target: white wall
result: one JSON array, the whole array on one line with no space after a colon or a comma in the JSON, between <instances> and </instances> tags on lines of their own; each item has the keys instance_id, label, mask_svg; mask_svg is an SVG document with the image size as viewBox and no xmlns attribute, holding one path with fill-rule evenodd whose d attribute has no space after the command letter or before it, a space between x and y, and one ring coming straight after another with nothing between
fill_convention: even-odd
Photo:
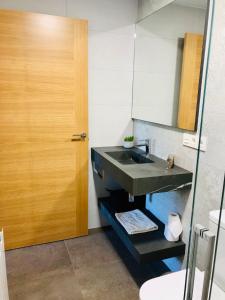
<instances>
[{"instance_id":1,"label":"white wall","mask_svg":"<svg viewBox=\"0 0 225 300\"><path fill-rule=\"evenodd\" d=\"M138 18L141 19L154 12L171 3L175 1L180 4L183 5L191 7L196 7L204 9L206 9L208 0L139 0L138 9Z\"/></svg>"},{"instance_id":2,"label":"white wall","mask_svg":"<svg viewBox=\"0 0 225 300\"><path fill-rule=\"evenodd\" d=\"M134 47L133 43L134 26L137 16L137 9L138 5L137 0L49 0L0 0L0 8L24 10L34 12L88 19L89 21L89 121L90 147L97 146L119 145L122 141L122 137L127 134L131 134L133 128L131 118L132 90L133 52ZM95 193L95 189L93 183L92 168L90 163L89 174L89 228L97 227L100 225Z\"/></svg>"},{"instance_id":3,"label":"white wall","mask_svg":"<svg viewBox=\"0 0 225 300\"><path fill-rule=\"evenodd\" d=\"M175 0L176 2L177 3L181 5L192 7L203 8L201 9L206 9L207 7L208 0L196 0L198 1L194 0Z\"/></svg>"},{"instance_id":4,"label":"white wall","mask_svg":"<svg viewBox=\"0 0 225 300\"><path fill-rule=\"evenodd\" d=\"M174 1L175 0L139 0L138 11L138 15L139 19L141 19L145 17L155 11L158 10L168 4Z\"/></svg>"}]
</instances>

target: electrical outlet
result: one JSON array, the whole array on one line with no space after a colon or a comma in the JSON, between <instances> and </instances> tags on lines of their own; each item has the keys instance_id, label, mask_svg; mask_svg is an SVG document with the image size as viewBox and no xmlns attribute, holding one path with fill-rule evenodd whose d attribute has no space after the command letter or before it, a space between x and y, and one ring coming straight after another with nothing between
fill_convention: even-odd
<instances>
[{"instance_id":1,"label":"electrical outlet","mask_svg":"<svg viewBox=\"0 0 225 300\"><path fill-rule=\"evenodd\" d=\"M184 133L183 136L183 145L191 148L198 149L199 139L199 135L194 134L190 134ZM205 152L207 149L207 138L205 137L201 137L200 148L200 150Z\"/></svg>"}]
</instances>

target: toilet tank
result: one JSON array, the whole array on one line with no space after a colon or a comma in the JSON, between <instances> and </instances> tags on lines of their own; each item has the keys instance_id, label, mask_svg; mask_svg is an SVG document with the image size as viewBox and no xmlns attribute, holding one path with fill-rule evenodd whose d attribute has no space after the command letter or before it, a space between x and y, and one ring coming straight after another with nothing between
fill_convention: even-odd
<instances>
[{"instance_id":1,"label":"toilet tank","mask_svg":"<svg viewBox=\"0 0 225 300\"><path fill-rule=\"evenodd\" d=\"M221 221L219 236L218 248L217 253L215 271L214 278L214 282L223 290L225 291L225 268L224 270L225 262L225 208L222 212L222 216ZM212 233L217 234L218 225L220 213L219 209L214 211L211 211L209 215L209 228Z\"/></svg>"}]
</instances>

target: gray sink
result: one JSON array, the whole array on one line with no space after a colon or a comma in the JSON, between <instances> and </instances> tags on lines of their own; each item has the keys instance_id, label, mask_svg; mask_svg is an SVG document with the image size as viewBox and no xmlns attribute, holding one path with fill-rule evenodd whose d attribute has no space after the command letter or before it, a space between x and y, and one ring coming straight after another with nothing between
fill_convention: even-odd
<instances>
[{"instance_id":1,"label":"gray sink","mask_svg":"<svg viewBox=\"0 0 225 300\"><path fill-rule=\"evenodd\" d=\"M95 169L101 176L102 180L104 180L105 173L112 178L125 190L134 196L143 195L150 193L154 193L158 191L163 192L169 191L188 183L192 182L192 173L175 165L173 169L167 169L167 162L153 155L146 157L145 152L137 148L126 150L122 147L100 147L96 148L92 148L92 161Z\"/></svg>"},{"instance_id":2,"label":"gray sink","mask_svg":"<svg viewBox=\"0 0 225 300\"><path fill-rule=\"evenodd\" d=\"M107 156L108 155L120 163L125 165L136 164L145 164L152 163L154 162L150 159L136 152L131 150L126 150L128 151L122 151L106 152Z\"/></svg>"}]
</instances>

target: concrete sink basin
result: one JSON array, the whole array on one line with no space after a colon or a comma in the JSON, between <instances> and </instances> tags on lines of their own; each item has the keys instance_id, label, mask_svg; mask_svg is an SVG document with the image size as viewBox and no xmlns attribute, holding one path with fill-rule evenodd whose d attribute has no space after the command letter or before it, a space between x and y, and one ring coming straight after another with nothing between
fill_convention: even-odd
<instances>
[{"instance_id":1,"label":"concrete sink basin","mask_svg":"<svg viewBox=\"0 0 225 300\"><path fill-rule=\"evenodd\" d=\"M127 151L122 151L106 152L107 156L108 155L120 163L125 165L136 164L142 164L153 163L153 161L149 158L145 156L144 155L131 150L125 150Z\"/></svg>"}]
</instances>

